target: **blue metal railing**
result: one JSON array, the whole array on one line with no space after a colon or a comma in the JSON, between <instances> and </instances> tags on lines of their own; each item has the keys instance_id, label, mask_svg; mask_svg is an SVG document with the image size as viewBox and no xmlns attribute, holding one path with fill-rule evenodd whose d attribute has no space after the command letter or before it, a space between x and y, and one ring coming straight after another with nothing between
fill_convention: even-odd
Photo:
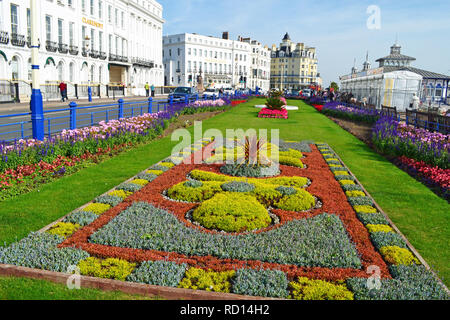
<instances>
[{"instance_id":1,"label":"blue metal railing","mask_svg":"<svg viewBox=\"0 0 450 320\"><path fill-rule=\"evenodd\" d=\"M59 133L64 130L75 129L96 125L103 121L107 122L114 119L129 118L139 116L148 113L155 113L163 111L167 111L175 106L184 105L200 100L213 100L221 98L233 99L242 97L242 94L238 93L234 95L220 95L216 97L210 97L194 95L188 97L183 101L175 101L168 99L149 99L145 101L140 101L126 102L122 99L118 99L117 103L101 105L79 106L73 102L69 104L69 107L63 107L59 109L43 111L44 123L44 134L48 137ZM0 116L0 141L11 142L20 139L27 139L32 138L32 129L31 112L18 114L6 115ZM16 121L21 118L25 119L22 121Z\"/></svg>"},{"instance_id":2,"label":"blue metal railing","mask_svg":"<svg viewBox=\"0 0 450 320\"><path fill-rule=\"evenodd\" d=\"M445 134L450 134L450 124L449 126L450 121L448 117L442 116L438 116L436 117L442 121L433 121L421 119L416 115L415 117L409 116L407 111L406 116L402 117L399 113L395 118L398 122L406 121L405 122L408 126L412 126L417 129L421 128L433 132L439 132ZM357 109L369 109L362 106L360 106L342 102L339 103L345 106ZM428 116L430 115L424 114L422 114Z\"/></svg>"}]
</instances>

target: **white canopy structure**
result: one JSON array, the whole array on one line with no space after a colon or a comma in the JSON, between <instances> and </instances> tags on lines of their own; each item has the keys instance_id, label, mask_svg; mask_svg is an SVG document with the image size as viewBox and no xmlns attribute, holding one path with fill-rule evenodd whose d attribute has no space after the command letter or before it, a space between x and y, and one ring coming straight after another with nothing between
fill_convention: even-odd
<instances>
[{"instance_id":1,"label":"white canopy structure","mask_svg":"<svg viewBox=\"0 0 450 320\"><path fill-rule=\"evenodd\" d=\"M367 103L374 105L380 110L381 106L396 107L398 111L403 112L407 109L412 101L413 94L419 95L423 78L421 75L408 71L399 71L385 72L382 67L377 69L372 69L362 72L341 77L341 90L347 92L351 92L358 101L362 101L364 97L367 98Z\"/></svg>"}]
</instances>

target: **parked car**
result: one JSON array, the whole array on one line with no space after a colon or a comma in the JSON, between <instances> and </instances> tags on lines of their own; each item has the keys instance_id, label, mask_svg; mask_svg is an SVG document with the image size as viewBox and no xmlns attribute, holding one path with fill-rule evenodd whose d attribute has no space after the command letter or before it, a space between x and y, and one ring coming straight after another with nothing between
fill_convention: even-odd
<instances>
[{"instance_id":1,"label":"parked car","mask_svg":"<svg viewBox=\"0 0 450 320\"><path fill-rule=\"evenodd\" d=\"M186 97L190 98L191 97L198 94L198 92L196 88L188 87L178 87L170 94L169 95L169 100L172 96L173 97L173 101L178 102L182 101L181 102L185 101Z\"/></svg>"},{"instance_id":2,"label":"parked car","mask_svg":"<svg viewBox=\"0 0 450 320\"><path fill-rule=\"evenodd\" d=\"M311 97L311 90L309 89L304 89L303 91L302 89L302 95L305 97L309 97L307 98Z\"/></svg>"},{"instance_id":3,"label":"parked car","mask_svg":"<svg viewBox=\"0 0 450 320\"><path fill-rule=\"evenodd\" d=\"M208 90L207 88L203 94L205 96L209 98L212 98L214 96L217 98L219 95L219 89L213 88L209 88Z\"/></svg>"},{"instance_id":4,"label":"parked car","mask_svg":"<svg viewBox=\"0 0 450 320\"><path fill-rule=\"evenodd\" d=\"M224 94L229 95L234 95L235 91L231 88L223 88Z\"/></svg>"}]
</instances>

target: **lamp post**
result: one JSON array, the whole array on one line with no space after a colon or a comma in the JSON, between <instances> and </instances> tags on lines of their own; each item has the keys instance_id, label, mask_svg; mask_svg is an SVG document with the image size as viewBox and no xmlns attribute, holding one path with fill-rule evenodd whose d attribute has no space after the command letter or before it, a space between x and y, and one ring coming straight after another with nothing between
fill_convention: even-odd
<instances>
[{"instance_id":1,"label":"lamp post","mask_svg":"<svg viewBox=\"0 0 450 320\"><path fill-rule=\"evenodd\" d=\"M44 140L44 126L43 103L42 93L40 89L39 66L39 31L38 16L36 0L30 0L30 9L31 31L32 70L32 92L30 101L31 117L33 139Z\"/></svg>"}]
</instances>

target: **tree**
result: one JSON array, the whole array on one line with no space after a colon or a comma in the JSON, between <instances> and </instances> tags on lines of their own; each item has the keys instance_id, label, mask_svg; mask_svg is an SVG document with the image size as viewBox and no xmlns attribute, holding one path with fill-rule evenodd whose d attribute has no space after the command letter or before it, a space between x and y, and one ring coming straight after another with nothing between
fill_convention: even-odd
<instances>
[{"instance_id":1,"label":"tree","mask_svg":"<svg viewBox=\"0 0 450 320\"><path fill-rule=\"evenodd\" d=\"M338 91L339 89L339 87L337 83L335 82L331 82L330 87L331 88L335 89L334 90L334 91Z\"/></svg>"}]
</instances>

